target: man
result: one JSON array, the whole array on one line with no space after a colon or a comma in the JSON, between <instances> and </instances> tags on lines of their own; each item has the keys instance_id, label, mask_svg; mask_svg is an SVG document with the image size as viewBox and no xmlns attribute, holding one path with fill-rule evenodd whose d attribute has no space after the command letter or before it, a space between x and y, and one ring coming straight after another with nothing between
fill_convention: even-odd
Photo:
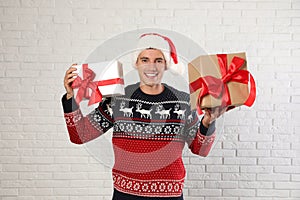
<instances>
[{"instance_id":1,"label":"man","mask_svg":"<svg viewBox=\"0 0 300 200\"><path fill-rule=\"evenodd\" d=\"M226 110L219 108L206 111L200 122L195 111L191 111L189 103L189 95L161 82L164 72L177 62L176 50L172 41L165 36L155 33L141 35L138 45L137 50L134 54L134 64L139 74L140 82L126 87L124 96L109 98L104 99L95 110L84 117L74 99L71 84L74 80L76 68L70 67L67 71L63 82L67 92L62 99L66 122L70 138L73 143L82 144L100 136L113 126L113 146L115 157L115 163L112 170L114 185L113 200L132 200L136 199L153 200L167 199L174 200L183 200L183 186L185 174L185 170L182 160L182 151L186 142L192 153L202 156L207 156L214 141L215 135L214 120Z\"/></svg>"}]
</instances>

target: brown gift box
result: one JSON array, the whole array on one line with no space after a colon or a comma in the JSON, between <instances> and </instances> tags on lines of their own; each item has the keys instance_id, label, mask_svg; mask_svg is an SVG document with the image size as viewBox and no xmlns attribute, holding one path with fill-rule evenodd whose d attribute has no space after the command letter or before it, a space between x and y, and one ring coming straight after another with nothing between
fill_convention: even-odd
<instances>
[{"instance_id":1,"label":"brown gift box","mask_svg":"<svg viewBox=\"0 0 300 200\"><path fill-rule=\"evenodd\" d=\"M188 64L189 84L195 81L201 77L212 76L219 79L222 79L222 75L217 55L203 55L205 56L200 56L195 59ZM230 99L231 99L231 104L227 106L232 107L243 105L249 96L249 85L247 84L237 82L233 81L230 81L226 83L228 87ZM209 94L205 95L202 99L198 99L199 94L203 88L200 88L195 91L191 90L190 98L191 104L191 109L197 109L197 104L200 104L201 109L207 108L211 108L222 105L222 94L217 98ZM227 54L227 70L234 57L239 57L246 61L244 63L238 70L247 70L246 59L246 53L233 53L231 54ZM248 77L246 81L247 83L249 78ZM224 89L221 91L224 92Z\"/></svg>"}]
</instances>

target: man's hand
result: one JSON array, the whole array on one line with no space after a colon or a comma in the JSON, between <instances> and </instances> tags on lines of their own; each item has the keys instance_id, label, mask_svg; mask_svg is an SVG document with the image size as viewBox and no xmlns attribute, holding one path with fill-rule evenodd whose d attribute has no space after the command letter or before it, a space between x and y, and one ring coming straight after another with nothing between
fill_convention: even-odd
<instances>
[{"instance_id":1,"label":"man's hand","mask_svg":"<svg viewBox=\"0 0 300 200\"><path fill-rule=\"evenodd\" d=\"M66 98L68 99L72 98L74 94L73 92L73 88L71 86L72 83L76 78L78 74L76 73L72 73L77 70L75 67L72 67L77 64L74 64L66 71L64 79L64 86L66 90L67 94Z\"/></svg>"},{"instance_id":2,"label":"man's hand","mask_svg":"<svg viewBox=\"0 0 300 200\"><path fill-rule=\"evenodd\" d=\"M204 109L205 113L203 119L202 118L202 123L206 128L210 127L208 126L219 117L226 111L228 107L220 106L219 107L209 108Z\"/></svg>"}]
</instances>

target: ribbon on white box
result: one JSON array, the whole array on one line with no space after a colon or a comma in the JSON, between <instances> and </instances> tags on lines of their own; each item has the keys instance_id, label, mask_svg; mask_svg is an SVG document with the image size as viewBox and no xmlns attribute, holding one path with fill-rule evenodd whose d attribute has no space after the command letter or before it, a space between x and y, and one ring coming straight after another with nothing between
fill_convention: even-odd
<instances>
[{"instance_id":1,"label":"ribbon on white box","mask_svg":"<svg viewBox=\"0 0 300 200\"><path fill-rule=\"evenodd\" d=\"M122 63L115 61L109 61L107 62L91 63L87 63L74 66L78 69L74 72L79 74L76 79L73 81L72 86L76 95L75 99L78 104L84 99L89 99L88 106L102 101L102 97L116 96L125 95L124 87L123 72Z\"/></svg>"}]
</instances>

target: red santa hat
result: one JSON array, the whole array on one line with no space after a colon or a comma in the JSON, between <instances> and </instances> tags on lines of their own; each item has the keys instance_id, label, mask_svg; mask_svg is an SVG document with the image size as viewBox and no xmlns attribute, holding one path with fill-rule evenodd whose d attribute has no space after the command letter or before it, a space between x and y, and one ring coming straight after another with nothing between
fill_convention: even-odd
<instances>
[{"instance_id":1,"label":"red santa hat","mask_svg":"<svg viewBox=\"0 0 300 200\"><path fill-rule=\"evenodd\" d=\"M163 54L166 61L167 70L168 69L169 69L174 72L181 74L182 74L184 69L183 68L182 64L178 62L178 58L176 48L174 44L171 39L167 37L157 33L145 33L140 36L136 49L133 55L134 63L136 63L138 57L141 52L146 49L151 48L157 49L161 50Z\"/></svg>"}]
</instances>

